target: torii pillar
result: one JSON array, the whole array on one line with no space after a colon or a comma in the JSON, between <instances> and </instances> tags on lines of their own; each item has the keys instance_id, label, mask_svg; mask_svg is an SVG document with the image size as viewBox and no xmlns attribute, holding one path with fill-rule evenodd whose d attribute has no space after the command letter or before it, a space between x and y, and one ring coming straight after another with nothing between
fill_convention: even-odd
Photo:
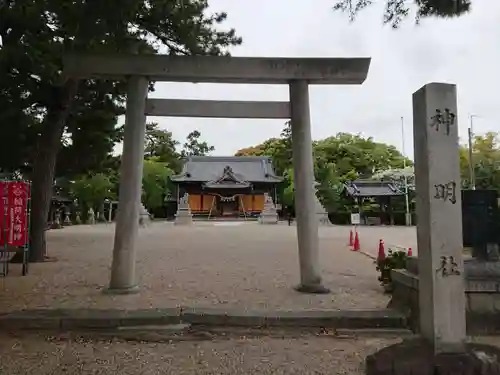
<instances>
[{"instance_id":1,"label":"torii pillar","mask_svg":"<svg viewBox=\"0 0 500 375\"><path fill-rule=\"evenodd\" d=\"M113 262L111 270L110 284L107 292L119 294L129 294L138 291L136 280L136 245L139 228L139 222L142 186L146 117L145 112L146 100L148 93L149 79L139 76L129 77L127 96L123 147L120 170L119 202L116 217L116 223L113 252Z\"/></svg>"},{"instance_id":2,"label":"torii pillar","mask_svg":"<svg viewBox=\"0 0 500 375\"><path fill-rule=\"evenodd\" d=\"M310 121L309 92L308 82L304 80L296 80L289 84L291 115L292 143L295 196L295 209L297 220L297 232L299 252L300 278L300 284L296 287L297 291L308 293L323 294L330 291L322 285L319 264L319 244L318 223L316 219L315 204L315 194L314 187L315 183L311 127Z\"/></svg>"}]
</instances>

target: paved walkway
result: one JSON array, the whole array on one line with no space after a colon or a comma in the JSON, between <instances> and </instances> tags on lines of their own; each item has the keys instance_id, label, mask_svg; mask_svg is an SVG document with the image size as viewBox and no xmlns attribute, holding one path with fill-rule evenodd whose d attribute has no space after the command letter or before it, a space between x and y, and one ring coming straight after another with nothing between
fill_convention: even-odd
<instances>
[{"instance_id":1,"label":"paved walkway","mask_svg":"<svg viewBox=\"0 0 500 375\"><path fill-rule=\"evenodd\" d=\"M180 306L232 308L261 310L376 309L385 307L388 301L377 282L377 275L372 259L350 251L347 246L349 227L320 227L321 264L325 285L333 291L328 295L308 295L297 293L292 289L299 281L296 228L285 225L265 226L254 223L231 225L200 223L192 227L177 227L165 222L156 222L140 231L137 259L137 273L141 290L139 294L127 296L111 296L100 293L109 281L114 225L77 226L48 232L48 250L50 255L59 258L57 262L32 265L28 276L20 277L19 265L12 265L10 276L0 279L0 311L42 308L67 308L134 309L156 307L176 307ZM394 240L386 240L386 244L406 239L412 228L390 228L360 228L362 249L375 252L380 236L393 236Z\"/></svg>"}]
</instances>

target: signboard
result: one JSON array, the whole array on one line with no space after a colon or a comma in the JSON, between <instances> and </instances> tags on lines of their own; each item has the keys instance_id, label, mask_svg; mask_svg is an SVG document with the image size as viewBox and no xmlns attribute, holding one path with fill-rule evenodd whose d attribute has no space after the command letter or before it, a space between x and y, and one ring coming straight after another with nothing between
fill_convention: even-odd
<instances>
[{"instance_id":1,"label":"signboard","mask_svg":"<svg viewBox=\"0 0 500 375\"><path fill-rule=\"evenodd\" d=\"M28 238L28 214L27 212L29 196L29 186L27 183L18 181L11 181L7 182L0 182L0 190L1 194L0 207L0 214L2 214L0 218L0 245L21 246L26 245Z\"/></svg>"},{"instance_id":2,"label":"signboard","mask_svg":"<svg viewBox=\"0 0 500 375\"><path fill-rule=\"evenodd\" d=\"M354 225L360 225L360 214L358 213L351 213L351 224Z\"/></svg>"}]
</instances>

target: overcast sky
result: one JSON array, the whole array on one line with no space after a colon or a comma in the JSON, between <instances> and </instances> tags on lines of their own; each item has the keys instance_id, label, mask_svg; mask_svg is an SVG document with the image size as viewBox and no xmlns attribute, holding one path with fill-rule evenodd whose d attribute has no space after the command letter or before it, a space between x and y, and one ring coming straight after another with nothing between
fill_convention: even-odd
<instances>
[{"instance_id":1,"label":"overcast sky","mask_svg":"<svg viewBox=\"0 0 500 375\"><path fill-rule=\"evenodd\" d=\"M232 54L238 56L289 57L371 57L372 61L367 80L362 86L312 86L310 90L313 139L319 139L341 132L360 133L364 136L372 136L375 140L392 144L401 149L401 115L405 120L406 155L413 156L411 95L428 82L456 83L458 87L459 127L462 140L467 134L468 118L471 113L478 115L474 122L474 132L499 131L500 118L500 2L491 0L473 0L474 9L469 15L453 20L426 20L416 27L411 16L397 32L381 23L384 1L362 12L354 23L349 23L347 15L331 11L334 0L305 1L301 0L210 0L212 10L228 12L227 27L234 27L243 40L242 46L233 49ZM233 155L238 149L258 144L268 138L279 135L284 123L280 120L256 120L161 118L149 117L147 121L155 121L173 133L176 139L182 142L188 133L196 129L200 130L205 140L216 147L213 155ZM284 86L162 83L156 85L156 92L150 97L195 99L256 100L288 100L288 88Z\"/></svg>"}]
</instances>

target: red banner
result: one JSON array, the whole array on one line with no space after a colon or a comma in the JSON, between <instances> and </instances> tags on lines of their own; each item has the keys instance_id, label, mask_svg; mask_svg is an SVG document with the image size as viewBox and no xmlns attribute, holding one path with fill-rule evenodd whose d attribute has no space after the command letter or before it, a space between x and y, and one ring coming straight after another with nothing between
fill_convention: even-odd
<instances>
[{"instance_id":1,"label":"red banner","mask_svg":"<svg viewBox=\"0 0 500 375\"><path fill-rule=\"evenodd\" d=\"M2 213L0 241L0 245L6 244L13 246L23 246L27 243L28 227L28 213L27 213L29 194L29 185L24 182L10 181L0 183L0 190L2 193L2 201L0 204L0 213Z\"/></svg>"},{"instance_id":2,"label":"red banner","mask_svg":"<svg viewBox=\"0 0 500 375\"><path fill-rule=\"evenodd\" d=\"M0 181L0 244L2 247L5 243L5 238L7 235L7 231L8 231L6 226L8 222L8 187L9 183L7 182Z\"/></svg>"}]
</instances>

